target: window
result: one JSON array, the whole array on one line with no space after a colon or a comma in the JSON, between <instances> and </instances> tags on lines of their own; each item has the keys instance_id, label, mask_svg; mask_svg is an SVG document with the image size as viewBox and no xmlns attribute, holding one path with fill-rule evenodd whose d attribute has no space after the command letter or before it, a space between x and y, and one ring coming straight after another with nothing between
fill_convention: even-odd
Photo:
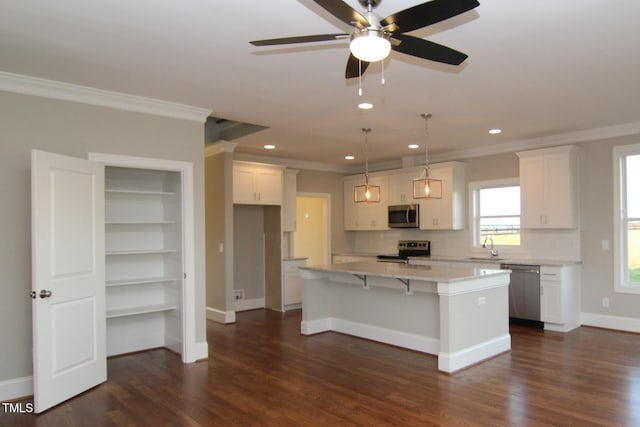
<instances>
[{"instance_id":1,"label":"window","mask_svg":"<svg viewBox=\"0 0 640 427\"><path fill-rule=\"evenodd\" d=\"M640 190L640 144L628 146L614 147L614 169L615 173L614 184L614 196L615 204L614 208L615 248L614 256L615 260L615 286L617 291L640 293Z\"/></svg>"},{"instance_id":2,"label":"window","mask_svg":"<svg viewBox=\"0 0 640 427\"><path fill-rule=\"evenodd\" d=\"M472 199L473 246L482 245L486 238L491 238L494 245L513 246L520 245L520 187L516 179L470 183Z\"/></svg>"}]
</instances>

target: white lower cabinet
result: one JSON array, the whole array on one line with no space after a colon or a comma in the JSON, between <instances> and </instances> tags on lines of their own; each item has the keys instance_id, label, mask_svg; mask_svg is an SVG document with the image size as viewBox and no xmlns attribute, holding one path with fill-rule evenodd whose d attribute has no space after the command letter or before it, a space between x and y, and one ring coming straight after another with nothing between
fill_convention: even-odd
<instances>
[{"instance_id":1,"label":"white lower cabinet","mask_svg":"<svg viewBox=\"0 0 640 427\"><path fill-rule=\"evenodd\" d=\"M581 305L579 282L580 271L579 266L570 265L559 267L541 266L540 274L541 296L541 319L544 323L545 329L563 332L567 332L579 326L580 326L580 303Z\"/></svg>"},{"instance_id":2,"label":"white lower cabinet","mask_svg":"<svg viewBox=\"0 0 640 427\"><path fill-rule=\"evenodd\" d=\"M182 208L181 179L180 173L173 171L161 171L107 166L105 170L105 213L107 356L159 347L165 347L182 354L183 330L182 292L184 271L183 267Z\"/></svg>"},{"instance_id":3,"label":"white lower cabinet","mask_svg":"<svg viewBox=\"0 0 640 427\"><path fill-rule=\"evenodd\" d=\"M284 267L284 296L283 301L285 310L299 308L302 302L302 281L298 267L306 265L306 259L292 259L283 261Z\"/></svg>"}]
</instances>

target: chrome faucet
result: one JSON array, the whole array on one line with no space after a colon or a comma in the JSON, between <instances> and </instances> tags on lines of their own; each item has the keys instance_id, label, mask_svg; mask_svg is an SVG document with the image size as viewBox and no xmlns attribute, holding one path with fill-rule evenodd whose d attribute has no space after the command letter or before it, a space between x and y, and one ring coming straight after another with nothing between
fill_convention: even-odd
<instances>
[{"instance_id":1,"label":"chrome faucet","mask_svg":"<svg viewBox=\"0 0 640 427\"><path fill-rule=\"evenodd\" d=\"M491 246L491 257L495 257L498 256L498 250L496 249L494 249L494 243L492 237L487 236L484 240L482 247L485 248L486 248L486 244L487 240L490 240Z\"/></svg>"}]
</instances>

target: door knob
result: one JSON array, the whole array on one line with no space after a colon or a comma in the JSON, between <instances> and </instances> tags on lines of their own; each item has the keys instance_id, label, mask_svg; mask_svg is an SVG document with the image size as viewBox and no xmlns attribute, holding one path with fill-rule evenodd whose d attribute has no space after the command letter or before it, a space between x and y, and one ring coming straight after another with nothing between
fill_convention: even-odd
<instances>
[{"instance_id":1,"label":"door knob","mask_svg":"<svg viewBox=\"0 0 640 427\"><path fill-rule=\"evenodd\" d=\"M42 299L51 297L52 293L50 290L44 290L44 289L40 291L39 295Z\"/></svg>"}]
</instances>

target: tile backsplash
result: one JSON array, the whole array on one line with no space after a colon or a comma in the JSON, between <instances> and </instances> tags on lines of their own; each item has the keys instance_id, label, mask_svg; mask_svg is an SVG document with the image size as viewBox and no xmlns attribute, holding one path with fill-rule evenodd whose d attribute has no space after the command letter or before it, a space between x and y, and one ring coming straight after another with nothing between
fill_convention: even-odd
<instances>
[{"instance_id":1,"label":"tile backsplash","mask_svg":"<svg viewBox=\"0 0 640 427\"><path fill-rule=\"evenodd\" d=\"M375 231L360 231L354 232L354 247L353 252L368 254L392 254L397 253L397 240L431 240L432 255L449 256L466 256L484 253L487 249L473 248L470 230L451 231L399 230ZM553 259L577 261L581 259L580 248L580 229L533 230L527 229L521 233L522 245L519 247L498 247L501 255L516 257L526 259Z\"/></svg>"}]
</instances>

